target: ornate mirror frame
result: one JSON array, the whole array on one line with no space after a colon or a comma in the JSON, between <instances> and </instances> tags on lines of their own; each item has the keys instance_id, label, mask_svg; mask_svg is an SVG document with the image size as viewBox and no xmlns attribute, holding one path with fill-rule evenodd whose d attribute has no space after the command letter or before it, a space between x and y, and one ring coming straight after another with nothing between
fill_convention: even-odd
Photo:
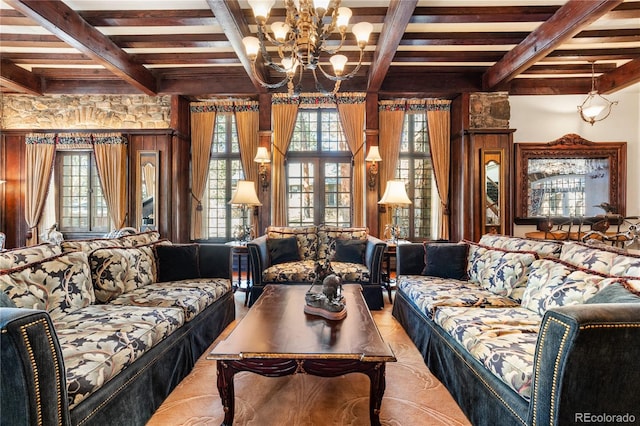
<instances>
[{"instance_id":1,"label":"ornate mirror frame","mask_svg":"<svg viewBox=\"0 0 640 426\"><path fill-rule=\"evenodd\" d=\"M614 212L626 216L626 178L627 174L626 163L627 142L592 142L585 139L576 134L568 134L558 139L547 143L515 143L515 192L514 221L518 224L535 224L539 218L528 217L529 205L529 161L533 159L560 159L564 158L607 159L609 163L609 203L617 208Z\"/></svg>"},{"instance_id":2,"label":"ornate mirror frame","mask_svg":"<svg viewBox=\"0 0 640 426\"><path fill-rule=\"evenodd\" d=\"M507 188L504 155L504 149L481 149L481 176L482 188L481 203L482 217L481 226L483 234L488 233L501 234L505 234L505 196ZM493 191L489 191L489 187L493 187Z\"/></svg>"}]
</instances>

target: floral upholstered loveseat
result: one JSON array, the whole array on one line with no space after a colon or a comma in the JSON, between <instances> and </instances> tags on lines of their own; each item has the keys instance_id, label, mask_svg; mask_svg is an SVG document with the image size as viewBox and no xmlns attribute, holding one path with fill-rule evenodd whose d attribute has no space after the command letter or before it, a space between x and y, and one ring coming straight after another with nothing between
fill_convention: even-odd
<instances>
[{"instance_id":1,"label":"floral upholstered loveseat","mask_svg":"<svg viewBox=\"0 0 640 426\"><path fill-rule=\"evenodd\" d=\"M250 299L250 305L261 295L265 285L272 284L312 284L316 278L316 266L329 261L333 272L341 277L344 283L356 283L362 286L365 299L370 309L379 309L383 307L381 272L382 260L386 244L381 240L370 235L365 227L342 227L321 225L304 227L283 227L269 226L264 235L255 239L248 243L249 259L253 282Z\"/></svg>"},{"instance_id":2,"label":"floral upholstered loveseat","mask_svg":"<svg viewBox=\"0 0 640 426\"><path fill-rule=\"evenodd\" d=\"M567 425L591 422L607 418L604 423L617 424L640 421L640 395L637 391L640 378L640 256L579 243L539 241L511 237L484 235L478 243L468 242L447 245L427 244L408 244L399 246L397 252L398 288L392 311L421 352L428 367L446 386L474 425Z\"/></svg>"},{"instance_id":3,"label":"floral upholstered loveseat","mask_svg":"<svg viewBox=\"0 0 640 426\"><path fill-rule=\"evenodd\" d=\"M0 252L0 370L0 410L3 424L86 425L124 424L143 425L175 386L187 375L198 358L236 315L231 282L231 248L224 245L173 245L166 241L158 241L156 232L112 239L64 242L61 246L43 245Z\"/></svg>"}]
</instances>

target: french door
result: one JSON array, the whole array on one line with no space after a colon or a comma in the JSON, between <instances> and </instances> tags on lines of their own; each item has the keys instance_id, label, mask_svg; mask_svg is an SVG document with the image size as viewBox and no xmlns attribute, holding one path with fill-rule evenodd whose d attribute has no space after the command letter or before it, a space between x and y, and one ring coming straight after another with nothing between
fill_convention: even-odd
<instances>
[{"instance_id":1,"label":"french door","mask_svg":"<svg viewBox=\"0 0 640 426\"><path fill-rule=\"evenodd\" d=\"M351 158L340 158L287 158L287 221L289 226L305 226L323 224L339 226L351 226L352 198L352 169Z\"/></svg>"}]
</instances>

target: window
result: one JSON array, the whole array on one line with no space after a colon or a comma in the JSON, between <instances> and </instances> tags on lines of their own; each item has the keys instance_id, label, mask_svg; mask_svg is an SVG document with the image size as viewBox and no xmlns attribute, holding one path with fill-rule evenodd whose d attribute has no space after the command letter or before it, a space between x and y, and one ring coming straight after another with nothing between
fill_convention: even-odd
<instances>
[{"instance_id":1,"label":"window","mask_svg":"<svg viewBox=\"0 0 640 426\"><path fill-rule=\"evenodd\" d=\"M323 223L340 226L351 226L352 188L352 156L344 136L337 111L328 109L314 109L312 110L299 110L287 157L287 220L289 226L303 226Z\"/></svg>"},{"instance_id":2,"label":"window","mask_svg":"<svg viewBox=\"0 0 640 426\"><path fill-rule=\"evenodd\" d=\"M56 165L57 207L58 228L61 232L82 233L104 233L109 231L109 219L107 206L102 192L94 156L92 151L58 151L56 155Z\"/></svg>"},{"instance_id":3,"label":"window","mask_svg":"<svg viewBox=\"0 0 640 426\"><path fill-rule=\"evenodd\" d=\"M242 217L241 210L228 204L238 180L244 180L244 175L241 163L239 146L235 120L235 116L231 113L217 113L209 166L209 174L204 198L202 202L204 211L205 238L216 241L228 241L234 239L233 230L242 224Z\"/></svg>"},{"instance_id":4,"label":"window","mask_svg":"<svg viewBox=\"0 0 640 426\"><path fill-rule=\"evenodd\" d=\"M398 223L403 231L404 238L412 240L419 239L432 239L432 225L434 221L433 215L435 212L432 206L432 202L437 200L437 193L435 193L435 184L430 153L426 112L406 114L403 129L396 178L402 180L406 183L407 193L413 204L407 208L398 208Z\"/></svg>"},{"instance_id":5,"label":"window","mask_svg":"<svg viewBox=\"0 0 640 426\"><path fill-rule=\"evenodd\" d=\"M546 216L583 216L585 213L585 175L558 175L537 180L531 184L531 193L535 195L539 203L538 214Z\"/></svg>"}]
</instances>

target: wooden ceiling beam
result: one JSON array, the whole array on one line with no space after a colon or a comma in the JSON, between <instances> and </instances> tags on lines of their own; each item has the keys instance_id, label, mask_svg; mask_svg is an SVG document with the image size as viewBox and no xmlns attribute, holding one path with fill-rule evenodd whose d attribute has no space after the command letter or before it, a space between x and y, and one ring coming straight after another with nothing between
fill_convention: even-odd
<instances>
[{"instance_id":1,"label":"wooden ceiling beam","mask_svg":"<svg viewBox=\"0 0 640 426\"><path fill-rule=\"evenodd\" d=\"M494 90L499 89L518 75L544 57L557 47L579 33L582 29L622 3L622 0L570 0L559 8L556 13L532 32L517 46L505 54L503 58L487 70L483 77L483 90Z\"/></svg>"},{"instance_id":2,"label":"wooden ceiling beam","mask_svg":"<svg viewBox=\"0 0 640 426\"><path fill-rule=\"evenodd\" d=\"M370 69L367 87L367 92L377 92L380 88L389 68L401 40L404 32L412 16L417 4L417 0L392 0L387 11L382 30L379 37L374 56Z\"/></svg>"},{"instance_id":3,"label":"wooden ceiling beam","mask_svg":"<svg viewBox=\"0 0 640 426\"><path fill-rule=\"evenodd\" d=\"M409 23L467 23L472 22L476 23L483 22L541 22L550 18L557 10L558 6L480 6L478 7L417 7Z\"/></svg>"},{"instance_id":4,"label":"wooden ceiling beam","mask_svg":"<svg viewBox=\"0 0 640 426\"><path fill-rule=\"evenodd\" d=\"M61 1L41 0L6 0L5 2L18 11L32 19L62 40L87 55L136 88L148 95L155 95L157 91L156 87L157 83L155 78L151 72L141 65L132 61L127 53L121 49L106 36L90 25L76 12Z\"/></svg>"},{"instance_id":5,"label":"wooden ceiling beam","mask_svg":"<svg viewBox=\"0 0 640 426\"><path fill-rule=\"evenodd\" d=\"M42 96L42 84L41 79L32 73L18 66L12 62L6 59L2 59L0 63L0 85L23 93L38 96Z\"/></svg>"},{"instance_id":6,"label":"wooden ceiling beam","mask_svg":"<svg viewBox=\"0 0 640 426\"><path fill-rule=\"evenodd\" d=\"M623 65L612 71L601 75L597 80L597 87L600 93L611 93L629 86L638 82L640 82L640 57L639 57Z\"/></svg>"},{"instance_id":7,"label":"wooden ceiling beam","mask_svg":"<svg viewBox=\"0 0 640 426\"><path fill-rule=\"evenodd\" d=\"M231 45L258 93L266 93L267 89L261 85L260 80L264 81L267 74L263 62L257 61L255 65L255 70L258 76L254 75L253 68L250 60L245 51L242 39L251 34L248 24L244 16L237 0L206 0L210 8L213 12L217 21L221 26Z\"/></svg>"}]
</instances>

